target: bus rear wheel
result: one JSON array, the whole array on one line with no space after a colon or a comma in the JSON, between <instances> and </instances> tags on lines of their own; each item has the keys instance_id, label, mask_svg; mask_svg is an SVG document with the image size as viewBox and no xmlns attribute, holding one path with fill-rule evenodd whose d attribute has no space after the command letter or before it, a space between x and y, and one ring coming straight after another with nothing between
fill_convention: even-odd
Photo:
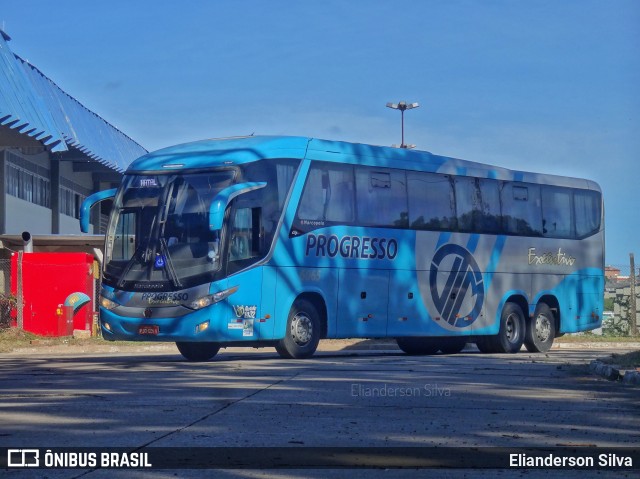
<instances>
[{"instance_id":1,"label":"bus rear wheel","mask_svg":"<svg viewBox=\"0 0 640 479\"><path fill-rule=\"evenodd\" d=\"M555 336L555 317L547 304L543 303L539 303L536 307L533 317L527 324L525 340L524 342L526 349L530 352L547 352L552 346Z\"/></svg>"},{"instance_id":2,"label":"bus rear wheel","mask_svg":"<svg viewBox=\"0 0 640 479\"><path fill-rule=\"evenodd\" d=\"M403 337L396 339L398 345L401 350L407 354L412 355L432 355L437 353L440 348L440 343L435 338L421 337Z\"/></svg>"},{"instance_id":3,"label":"bus rear wheel","mask_svg":"<svg viewBox=\"0 0 640 479\"><path fill-rule=\"evenodd\" d=\"M319 343L321 327L319 314L312 303L304 299L297 299L292 306L288 318L285 337L276 344L275 349L281 357L289 359L302 359L310 357L314 354Z\"/></svg>"},{"instance_id":4,"label":"bus rear wheel","mask_svg":"<svg viewBox=\"0 0 640 479\"><path fill-rule=\"evenodd\" d=\"M492 336L485 336L478 338L476 344L479 350L484 353L517 353L521 348L525 338L525 332L526 326L523 312L518 304L511 302L507 302L504 306L501 315L499 334Z\"/></svg>"},{"instance_id":5,"label":"bus rear wheel","mask_svg":"<svg viewBox=\"0 0 640 479\"><path fill-rule=\"evenodd\" d=\"M183 357L189 361L198 362L206 361L214 357L218 352L220 348L219 343L211 342L176 342L176 346Z\"/></svg>"}]
</instances>

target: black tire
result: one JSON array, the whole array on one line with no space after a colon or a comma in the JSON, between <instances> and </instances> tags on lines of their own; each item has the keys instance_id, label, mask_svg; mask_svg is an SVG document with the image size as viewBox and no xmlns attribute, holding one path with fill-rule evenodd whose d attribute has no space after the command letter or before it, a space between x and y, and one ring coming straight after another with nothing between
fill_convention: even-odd
<instances>
[{"instance_id":1,"label":"black tire","mask_svg":"<svg viewBox=\"0 0 640 479\"><path fill-rule=\"evenodd\" d=\"M320 340L321 324L320 317L318 312L312 303L304 299L297 299L292 306L288 318L285 337L276 344L276 350L281 357L289 359L302 359L310 357L315 353Z\"/></svg>"},{"instance_id":2,"label":"black tire","mask_svg":"<svg viewBox=\"0 0 640 479\"><path fill-rule=\"evenodd\" d=\"M515 353L519 351L524 343L526 327L523 311L518 304L511 302L507 302L504 306L501 314L499 334L492 336L486 336L478 339L476 344L481 351L487 353Z\"/></svg>"},{"instance_id":3,"label":"black tire","mask_svg":"<svg viewBox=\"0 0 640 479\"><path fill-rule=\"evenodd\" d=\"M554 315L547 304L543 303L539 303L536 307L533 317L527 323L524 343L526 348L530 352L547 352L551 347L554 341L556 328L556 323Z\"/></svg>"},{"instance_id":4,"label":"black tire","mask_svg":"<svg viewBox=\"0 0 640 479\"><path fill-rule=\"evenodd\" d=\"M447 338L441 338L440 345L440 351L444 354L458 354L463 350L466 345L466 338L462 337L451 337Z\"/></svg>"},{"instance_id":5,"label":"black tire","mask_svg":"<svg viewBox=\"0 0 640 479\"><path fill-rule=\"evenodd\" d=\"M403 352L410 355L432 355L437 353L440 347L439 342L436 338L422 337L405 337L396 339L398 345Z\"/></svg>"},{"instance_id":6,"label":"black tire","mask_svg":"<svg viewBox=\"0 0 640 479\"><path fill-rule=\"evenodd\" d=\"M522 347L525 337L526 326L523 312L519 305L508 301L504 306L501 317L499 334L495 338L495 348L497 353L517 353Z\"/></svg>"},{"instance_id":7,"label":"black tire","mask_svg":"<svg viewBox=\"0 0 640 479\"><path fill-rule=\"evenodd\" d=\"M198 362L207 361L215 356L218 352L221 344L213 342L176 342L176 346L183 357L189 361Z\"/></svg>"},{"instance_id":8,"label":"black tire","mask_svg":"<svg viewBox=\"0 0 640 479\"><path fill-rule=\"evenodd\" d=\"M476 345L480 352L486 354L491 354L497 352L492 349L492 346L491 341L487 341L489 337L479 337L476 341Z\"/></svg>"}]
</instances>

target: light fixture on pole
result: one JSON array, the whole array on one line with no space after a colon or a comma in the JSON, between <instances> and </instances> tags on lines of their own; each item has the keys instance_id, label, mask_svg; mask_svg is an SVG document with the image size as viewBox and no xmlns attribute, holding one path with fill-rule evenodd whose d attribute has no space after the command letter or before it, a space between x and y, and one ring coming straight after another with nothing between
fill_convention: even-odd
<instances>
[{"instance_id":1,"label":"light fixture on pole","mask_svg":"<svg viewBox=\"0 0 640 479\"><path fill-rule=\"evenodd\" d=\"M396 103L389 102L385 105L389 108L399 110L401 111L402 138L400 148L414 148L416 145L408 145L404 143L404 112L407 110L419 107L419 104L416 102L407 104L405 101L400 101L402 102Z\"/></svg>"}]
</instances>

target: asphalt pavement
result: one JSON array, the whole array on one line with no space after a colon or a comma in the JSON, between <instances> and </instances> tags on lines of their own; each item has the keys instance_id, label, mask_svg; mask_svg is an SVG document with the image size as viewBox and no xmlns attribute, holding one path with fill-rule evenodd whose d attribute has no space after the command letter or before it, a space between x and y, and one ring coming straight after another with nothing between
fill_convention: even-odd
<instances>
[{"instance_id":1,"label":"asphalt pavement","mask_svg":"<svg viewBox=\"0 0 640 479\"><path fill-rule=\"evenodd\" d=\"M559 348L546 354L484 355L471 346L459 355L407 356L383 342L363 342L327 342L313 358L305 360L281 360L272 349L226 349L208 363L191 363L183 360L173 345L157 345L150 351L70 352L35 352L27 350L0 356L0 447L123 447L135 450L151 447L179 448L220 447L244 448L249 456L253 447L287 447L294 456L297 448L334 446L351 447L637 447L640 443L640 389L590 374L590 361L625 349L606 347ZM304 470L238 470L216 471L226 477L370 477L366 470L327 469L322 471ZM200 477L203 471L121 471L98 469L80 470L46 470L46 477ZM500 470L491 475L538 477L551 471ZM478 474L478 470L439 470L443 477L465 477ZM368 471L386 477L414 477L401 469ZM37 471L9 470L9 477L45 477ZM608 471L625 477L626 471ZM565 478L577 471L563 471Z\"/></svg>"}]
</instances>

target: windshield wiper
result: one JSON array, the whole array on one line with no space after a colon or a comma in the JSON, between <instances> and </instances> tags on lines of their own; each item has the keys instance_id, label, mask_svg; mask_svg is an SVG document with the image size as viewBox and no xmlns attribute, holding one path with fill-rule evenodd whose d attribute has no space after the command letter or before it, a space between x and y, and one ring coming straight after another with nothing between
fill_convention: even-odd
<instances>
[{"instance_id":1,"label":"windshield wiper","mask_svg":"<svg viewBox=\"0 0 640 479\"><path fill-rule=\"evenodd\" d=\"M160 240L160 244L161 254L164 254L165 258L165 268L175 288L182 288L182 285L174 268L165 238L161 236Z\"/></svg>"},{"instance_id":2,"label":"windshield wiper","mask_svg":"<svg viewBox=\"0 0 640 479\"><path fill-rule=\"evenodd\" d=\"M147 237L147 241L141 241L140 243L133 253L132 256L125 266L121 274L121 278L118 283L118 287L121 288L123 287L125 283L129 272L135 263L137 257L140 252L144 249L144 253L141 258L141 264L144 264L148 262L148 248L149 240Z\"/></svg>"}]
</instances>

